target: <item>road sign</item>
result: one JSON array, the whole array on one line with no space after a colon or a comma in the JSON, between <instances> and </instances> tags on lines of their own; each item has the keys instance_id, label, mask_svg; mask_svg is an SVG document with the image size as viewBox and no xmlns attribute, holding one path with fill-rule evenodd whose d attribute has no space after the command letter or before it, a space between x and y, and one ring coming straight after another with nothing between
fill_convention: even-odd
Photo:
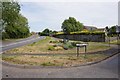
<instances>
[{"instance_id":1,"label":"road sign","mask_svg":"<svg viewBox=\"0 0 120 80\"><path fill-rule=\"evenodd\" d=\"M79 48L81 47L85 47L85 54L87 50L87 45L89 44L76 44L77 50L77 58L79 55Z\"/></svg>"},{"instance_id":2,"label":"road sign","mask_svg":"<svg viewBox=\"0 0 120 80\"><path fill-rule=\"evenodd\" d=\"M120 26L116 25L116 33L120 33Z\"/></svg>"}]
</instances>

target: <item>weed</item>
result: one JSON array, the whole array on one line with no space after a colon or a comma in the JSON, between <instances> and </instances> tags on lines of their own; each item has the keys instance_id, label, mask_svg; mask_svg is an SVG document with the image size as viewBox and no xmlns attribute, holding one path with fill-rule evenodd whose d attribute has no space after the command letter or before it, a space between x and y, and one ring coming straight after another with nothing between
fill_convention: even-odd
<instances>
[{"instance_id":1,"label":"weed","mask_svg":"<svg viewBox=\"0 0 120 80\"><path fill-rule=\"evenodd\" d=\"M45 62L40 65L44 66L55 66L55 64L50 62Z\"/></svg>"},{"instance_id":2,"label":"weed","mask_svg":"<svg viewBox=\"0 0 120 80\"><path fill-rule=\"evenodd\" d=\"M53 46L50 46L49 45L48 50L53 51L54 49L54 47Z\"/></svg>"}]
</instances>

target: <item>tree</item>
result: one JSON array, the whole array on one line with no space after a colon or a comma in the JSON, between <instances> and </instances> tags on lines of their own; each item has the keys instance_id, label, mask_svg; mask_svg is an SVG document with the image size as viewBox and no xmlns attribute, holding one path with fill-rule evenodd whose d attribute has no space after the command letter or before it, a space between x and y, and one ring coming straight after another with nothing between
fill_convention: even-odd
<instances>
[{"instance_id":1,"label":"tree","mask_svg":"<svg viewBox=\"0 0 120 80\"><path fill-rule=\"evenodd\" d=\"M45 29L41 32L37 33L41 36L49 36L50 32L51 31L47 28Z\"/></svg>"},{"instance_id":2,"label":"tree","mask_svg":"<svg viewBox=\"0 0 120 80\"><path fill-rule=\"evenodd\" d=\"M5 27L5 30L7 34L8 34L10 38L23 38L28 36L29 35L29 31L28 22L26 18L20 14L19 13L18 19L17 17L16 21L14 21L14 25Z\"/></svg>"},{"instance_id":3,"label":"tree","mask_svg":"<svg viewBox=\"0 0 120 80\"><path fill-rule=\"evenodd\" d=\"M2 17L3 29L5 28L3 27L10 26L14 25L14 20L15 22L18 17L20 9L20 5L16 2L15 2L12 0L8 1L10 2L2 2Z\"/></svg>"},{"instance_id":4,"label":"tree","mask_svg":"<svg viewBox=\"0 0 120 80\"><path fill-rule=\"evenodd\" d=\"M41 32L38 33L39 35L44 36L51 36L57 33L57 31L53 31L47 28L45 29Z\"/></svg>"},{"instance_id":5,"label":"tree","mask_svg":"<svg viewBox=\"0 0 120 80\"><path fill-rule=\"evenodd\" d=\"M72 32L81 31L83 28L83 24L78 21L75 21L77 20L73 17L69 17L69 19L64 20L63 24L62 22L62 27L60 28L62 28L64 33L68 33Z\"/></svg>"},{"instance_id":6,"label":"tree","mask_svg":"<svg viewBox=\"0 0 120 80\"><path fill-rule=\"evenodd\" d=\"M56 34L57 32L58 31L53 31L52 34Z\"/></svg>"},{"instance_id":7,"label":"tree","mask_svg":"<svg viewBox=\"0 0 120 80\"><path fill-rule=\"evenodd\" d=\"M110 29L111 34L115 34L116 32L116 26L112 26Z\"/></svg>"},{"instance_id":8,"label":"tree","mask_svg":"<svg viewBox=\"0 0 120 80\"><path fill-rule=\"evenodd\" d=\"M106 26L105 31L107 35L111 35L116 34L116 26L113 26L109 28L107 27Z\"/></svg>"},{"instance_id":9,"label":"tree","mask_svg":"<svg viewBox=\"0 0 120 80\"><path fill-rule=\"evenodd\" d=\"M28 22L27 18L22 15L18 12L20 12L20 5L18 4L19 3L12 0L8 1L10 2L2 2L2 21L1 19L3 27L2 28L3 30L1 31L5 31L5 32L9 37L10 38L23 38L29 36L29 31Z\"/></svg>"},{"instance_id":10,"label":"tree","mask_svg":"<svg viewBox=\"0 0 120 80\"><path fill-rule=\"evenodd\" d=\"M47 34L51 31L47 28L42 31Z\"/></svg>"},{"instance_id":11,"label":"tree","mask_svg":"<svg viewBox=\"0 0 120 80\"><path fill-rule=\"evenodd\" d=\"M18 37L20 37L20 38L29 36L30 31L29 30L28 22L27 18L20 14L19 15L19 16L15 23L16 23L15 26L19 28L17 28Z\"/></svg>"},{"instance_id":12,"label":"tree","mask_svg":"<svg viewBox=\"0 0 120 80\"><path fill-rule=\"evenodd\" d=\"M105 32L107 36L109 34L109 30L110 30L107 25L105 28Z\"/></svg>"}]
</instances>

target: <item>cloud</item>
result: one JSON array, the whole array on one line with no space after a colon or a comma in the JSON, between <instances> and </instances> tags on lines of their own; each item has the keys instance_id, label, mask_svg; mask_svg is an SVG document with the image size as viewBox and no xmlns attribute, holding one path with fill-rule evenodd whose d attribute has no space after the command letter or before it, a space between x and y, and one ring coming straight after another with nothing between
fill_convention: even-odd
<instances>
[{"instance_id":1,"label":"cloud","mask_svg":"<svg viewBox=\"0 0 120 80\"><path fill-rule=\"evenodd\" d=\"M62 22L66 19L71 16L74 17L82 23L84 23L86 25L93 25L99 27L105 27L107 25L112 25L117 24L117 6L117 2L24 2L20 3L24 6L21 7L21 12L24 16L28 18L29 24L31 28L31 31L41 31L46 28L49 28L55 30L60 30L61 28Z\"/></svg>"},{"instance_id":2,"label":"cloud","mask_svg":"<svg viewBox=\"0 0 120 80\"><path fill-rule=\"evenodd\" d=\"M120 0L113 0L115 1L111 0L19 0L17 1L24 2L118 2Z\"/></svg>"}]
</instances>

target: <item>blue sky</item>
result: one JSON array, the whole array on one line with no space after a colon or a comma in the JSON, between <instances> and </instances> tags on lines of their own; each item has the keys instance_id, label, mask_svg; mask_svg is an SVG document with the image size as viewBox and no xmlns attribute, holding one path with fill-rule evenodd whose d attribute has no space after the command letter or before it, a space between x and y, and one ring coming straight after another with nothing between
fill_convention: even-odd
<instances>
[{"instance_id":1,"label":"blue sky","mask_svg":"<svg viewBox=\"0 0 120 80\"><path fill-rule=\"evenodd\" d=\"M61 29L62 22L70 17L74 17L79 21L85 25L90 26L96 26L98 28L102 28L106 26L110 26L118 24L118 7L117 2L20 2L21 8L21 12L28 20L30 28L30 31L34 31L37 32L44 30L46 28L52 29L53 30L60 31Z\"/></svg>"}]
</instances>

